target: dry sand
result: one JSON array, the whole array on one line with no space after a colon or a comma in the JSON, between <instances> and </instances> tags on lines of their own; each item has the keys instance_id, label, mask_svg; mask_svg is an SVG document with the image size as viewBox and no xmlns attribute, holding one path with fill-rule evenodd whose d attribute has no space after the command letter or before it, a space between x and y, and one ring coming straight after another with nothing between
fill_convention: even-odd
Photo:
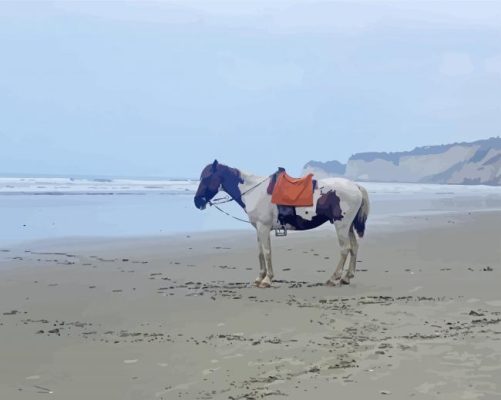
<instances>
[{"instance_id":1,"label":"dry sand","mask_svg":"<svg viewBox=\"0 0 501 400\"><path fill-rule=\"evenodd\" d=\"M0 399L259 399L334 399L501 399L501 213L477 212L460 214L402 218L399 230L370 228L361 243L357 275L350 286L334 287L322 286L332 272L338 256L335 234L331 231L315 231L273 240L276 281L271 289L259 289L249 286L257 274L257 254L253 232L207 234L127 240L70 240L58 243L38 242L27 247L2 249L0 269Z\"/></svg>"}]
</instances>

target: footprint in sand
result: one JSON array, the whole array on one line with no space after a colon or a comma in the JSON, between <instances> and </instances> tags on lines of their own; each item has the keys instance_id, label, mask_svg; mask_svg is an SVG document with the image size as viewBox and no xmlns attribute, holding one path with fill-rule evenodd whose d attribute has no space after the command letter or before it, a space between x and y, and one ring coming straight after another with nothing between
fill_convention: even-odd
<instances>
[{"instance_id":1,"label":"footprint in sand","mask_svg":"<svg viewBox=\"0 0 501 400\"><path fill-rule=\"evenodd\" d=\"M216 368L209 368L202 371L203 376L204 375L208 375L213 373L220 369L220 367Z\"/></svg>"}]
</instances>

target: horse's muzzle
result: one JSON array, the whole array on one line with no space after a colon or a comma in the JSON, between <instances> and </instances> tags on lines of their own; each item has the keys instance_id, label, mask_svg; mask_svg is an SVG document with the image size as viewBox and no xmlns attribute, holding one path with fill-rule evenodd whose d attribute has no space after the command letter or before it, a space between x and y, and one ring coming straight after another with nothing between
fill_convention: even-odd
<instances>
[{"instance_id":1,"label":"horse's muzzle","mask_svg":"<svg viewBox=\"0 0 501 400\"><path fill-rule=\"evenodd\" d=\"M207 201L204 197L200 196L195 196L194 201L195 206L199 209L202 210L206 209Z\"/></svg>"}]
</instances>

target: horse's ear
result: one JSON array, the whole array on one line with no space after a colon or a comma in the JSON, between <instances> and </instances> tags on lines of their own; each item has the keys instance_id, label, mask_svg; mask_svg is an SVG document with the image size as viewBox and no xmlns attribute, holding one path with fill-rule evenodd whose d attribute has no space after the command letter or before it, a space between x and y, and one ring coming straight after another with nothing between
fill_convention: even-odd
<instances>
[{"instance_id":1,"label":"horse's ear","mask_svg":"<svg viewBox=\"0 0 501 400\"><path fill-rule=\"evenodd\" d=\"M218 166L218 162L217 159L215 159L212 165L212 171L215 172L216 172L217 166Z\"/></svg>"}]
</instances>

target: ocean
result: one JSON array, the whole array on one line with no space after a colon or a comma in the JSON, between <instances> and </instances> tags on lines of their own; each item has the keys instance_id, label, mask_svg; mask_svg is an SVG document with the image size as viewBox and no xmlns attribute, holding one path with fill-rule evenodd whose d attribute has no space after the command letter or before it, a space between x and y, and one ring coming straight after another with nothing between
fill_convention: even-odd
<instances>
[{"instance_id":1,"label":"ocean","mask_svg":"<svg viewBox=\"0 0 501 400\"><path fill-rule=\"evenodd\" d=\"M252 229L250 225L235 220L210 207L202 212L193 206L193 196L199 182L191 180L78 179L62 178L0 178L0 246L46 239L85 237L126 237L159 235L217 230ZM501 187L421 184L371 183L361 183L368 189L371 202L370 224L384 224L394 220L388 217L481 210L501 210ZM244 219L245 214L238 205L231 203L222 206L227 212Z\"/></svg>"}]
</instances>

